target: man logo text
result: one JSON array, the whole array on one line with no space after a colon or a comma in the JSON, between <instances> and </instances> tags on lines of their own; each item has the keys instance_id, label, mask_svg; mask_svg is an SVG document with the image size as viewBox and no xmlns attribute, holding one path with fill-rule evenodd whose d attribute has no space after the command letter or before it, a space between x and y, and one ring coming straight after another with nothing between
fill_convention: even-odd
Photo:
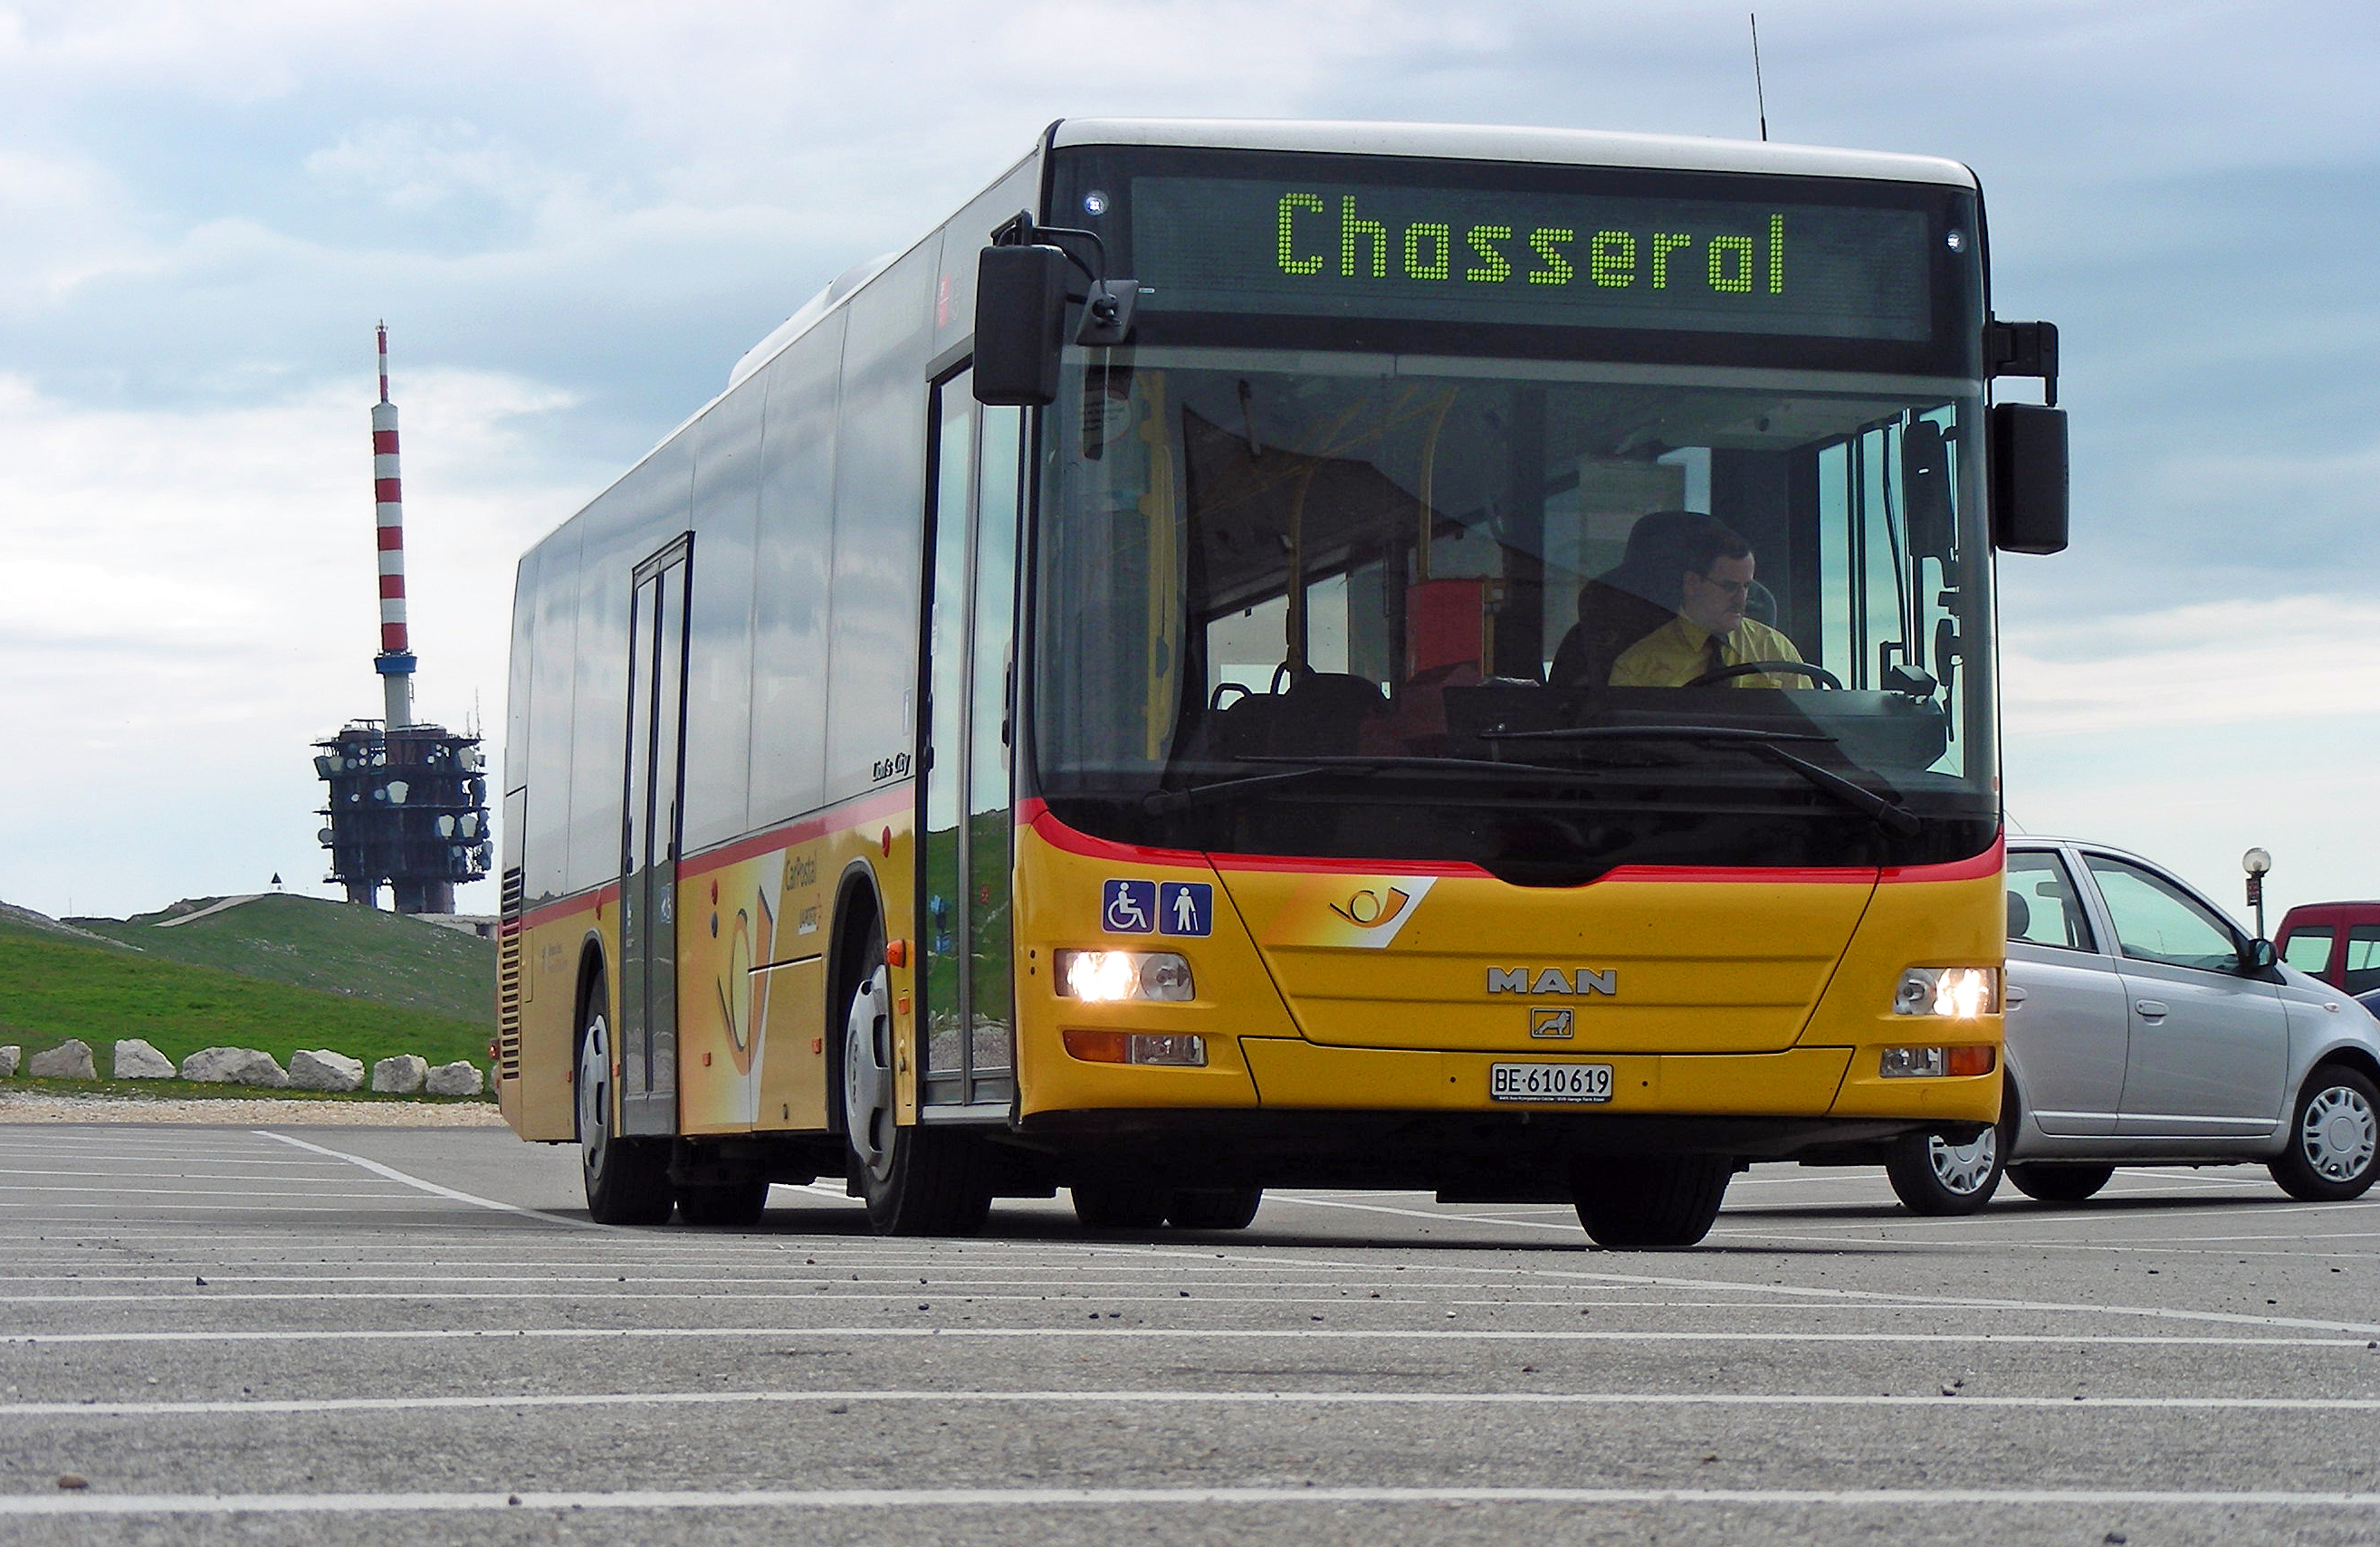
<instances>
[{"instance_id":1,"label":"man logo text","mask_svg":"<svg viewBox=\"0 0 2380 1547\"><path fill-rule=\"evenodd\" d=\"M1587 996L1594 995L1617 996L1616 969L1597 970L1582 967L1568 971L1555 966L1536 970L1524 967L1487 969L1487 992L1492 994Z\"/></svg>"}]
</instances>

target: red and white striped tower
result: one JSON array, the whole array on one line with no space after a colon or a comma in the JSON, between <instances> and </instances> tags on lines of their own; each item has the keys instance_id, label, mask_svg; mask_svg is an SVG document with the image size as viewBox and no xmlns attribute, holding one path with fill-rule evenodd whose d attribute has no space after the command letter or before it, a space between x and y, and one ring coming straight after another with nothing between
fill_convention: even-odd
<instances>
[{"instance_id":1,"label":"red and white striped tower","mask_svg":"<svg viewBox=\"0 0 2380 1547\"><path fill-rule=\"evenodd\" d=\"M386 729L392 732L413 723L411 677L418 661L409 649L407 619L397 407L389 399L387 339L384 320L377 328L380 397L371 413L376 507L381 634L381 648L374 664L383 682Z\"/></svg>"}]
</instances>

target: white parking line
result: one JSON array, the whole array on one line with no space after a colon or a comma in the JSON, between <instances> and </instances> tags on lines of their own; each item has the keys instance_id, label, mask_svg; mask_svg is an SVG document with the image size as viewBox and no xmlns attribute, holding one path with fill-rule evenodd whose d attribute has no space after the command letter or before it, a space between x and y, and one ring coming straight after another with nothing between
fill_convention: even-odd
<instances>
[{"instance_id":1,"label":"white parking line","mask_svg":"<svg viewBox=\"0 0 2380 1547\"><path fill-rule=\"evenodd\" d=\"M356 1165L375 1174L428 1193L490 1210L577 1228L610 1230L610 1227L489 1199L442 1186L375 1161L268 1130L255 1130L259 1136Z\"/></svg>"},{"instance_id":2,"label":"white parking line","mask_svg":"<svg viewBox=\"0 0 2380 1547\"><path fill-rule=\"evenodd\" d=\"M2380 1412L2380 1398L2170 1396L1851 1395L1735 1393L1529 1393L1132 1390L979 1391L853 1389L800 1391L663 1392L444 1396L112 1402L0 1402L0 1419L274 1417L371 1413L786 1405L922 1404L938 1408L1065 1404L1094 1406L1487 1408L1609 1407L1667 1408L1987 1408L2058 1411L2139 1411Z\"/></svg>"},{"instance_id":3,"label":"white parking line","mask_svg":"<svg viewBox=\"0 0 2380 1547\"><path fill-rule=\"evenodd\" d=\"M2108 1346L2370 1349L2363 1337L2013 1333L2010 1332L1825 1332L1424 1328L1194 1328L1139 1325L1109 1327L868 1326L796 1326L439 1328L139 1331L0 1335L0 1348L27 1346L385 1342L428 1342L490 1339L640 1340L737 1339L906 1339L968 1340L1093 1338L1191 1341L1354 1341L1376 1343L1487 1342L1677 1344L1903 1344L2086 1347Z\"/></svg>"},{"instance_id":4,"label":"white parking line","mask_svg":"<svg viewBox=\"0 0 2380 1547\"><path fill-rule=\"evenodd\" d=\"M49 1517L150 1515L319 1514L503 1512L509 1510L948 1509L1138 1508L1223 1505L1475 1505L1812 1506L1894 1509L1999 1507L2145 1507L2369 1511L2380 1509L2380 1493L2082 1489L1811 1489L1439 1487L1325 1487L1064 1488L1009 1488L678 1491L262 1494L0 1495L0 1516Z\"/></svg>"}]
</instances>

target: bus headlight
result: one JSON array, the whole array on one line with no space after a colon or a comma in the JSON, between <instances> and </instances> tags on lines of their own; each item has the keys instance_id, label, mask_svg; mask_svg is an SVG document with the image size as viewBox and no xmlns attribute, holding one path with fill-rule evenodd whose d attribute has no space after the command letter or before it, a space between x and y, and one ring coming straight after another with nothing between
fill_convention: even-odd
<instances>
[{"instance_id":1,"label":"bus headlight","mask_svg":"<svg viewBox=\"0 0 2380 1547\"><path fill-rule=\"evenodd\" d=\"M1058 949L1054 954L1056 991L1060 996L1093 1003L1128 1000L1186 1001L1195 997L1195 986L1189 962L1178 953Z\"/></svg>"},{"instance_id":2,"label":"bus headlight","mask_svg":"<svg viewBox=\"0 0 2380 1547\"><path fill-rule=\"evenodd\" d=\"M1966 1021L1998 1012L2000 1007L1999 971L1992 967L1915 967L1903 972L1894 993L1893 1012L1897 1016L1936 1017Z\"/></svg>"}]
</instances>

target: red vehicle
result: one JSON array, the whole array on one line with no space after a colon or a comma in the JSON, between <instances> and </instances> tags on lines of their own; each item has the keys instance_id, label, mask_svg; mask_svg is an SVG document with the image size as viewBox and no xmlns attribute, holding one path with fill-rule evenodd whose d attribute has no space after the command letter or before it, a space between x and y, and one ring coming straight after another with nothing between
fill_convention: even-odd
<instances>
[{"instance_id":1,"label":"red vehicle","mask_svg":"<svg viewBox=\"0 0 2380 1547\"><path fill-rule=\"evenodd\" d=\"M2275 943L2282 959L2290 965L2356 996L2380 989L2380 900L2305 904L2291 908L2281 923Z\"/></svg>"}]
</instances>

